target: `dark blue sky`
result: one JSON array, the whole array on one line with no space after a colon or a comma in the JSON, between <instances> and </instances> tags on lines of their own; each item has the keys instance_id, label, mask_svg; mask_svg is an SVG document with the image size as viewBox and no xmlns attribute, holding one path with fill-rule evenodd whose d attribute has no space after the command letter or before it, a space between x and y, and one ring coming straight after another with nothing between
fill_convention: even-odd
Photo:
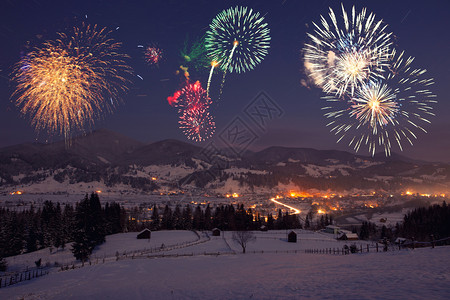
<instances>
[{"instance_id":1,"label":"dark blue sky","mask_svg":"<svg viewBox=\"0 0 450 300\"><path fill-rule=\"evenodd\" d=\"M97 121L94 128L106 128L145 142L155 141L170 138L186 140L177 125L178 117L176 111L167 104L166 98L181 86L181 81L173 74L180 64L179 52L187 35L192 38L203 36L215 15L224 9L237 5L249 6L264 15L271 31L271 47L265 60L253 70L242 74L228 74L221 101L213 110L219 134L237 115L253 129L258 137L252 145L252 149L260 149L267 146L278 145L353 151L345 144L336 144L334 135L325 127L326 121L322 115L319 89L306 89L300 83L304 76L300 52L306 39L307 26L313 21L318 22L320 14L327 14L328 6L339 11L341 1L296 1L292 0L250 1L129 1L121 0L45 1L3 0L0 5L0 147L35 140L36 134L29 124L29 120L21 118L10 98L14 86L8 81L12 65L20 59L20 53L29 40L33 46L39 44L38 34L48 39L54 37L54 33L76 24L75 20L88 16L87 22L112 28L121 27L112 37L123 43L123 51L132 56L130 64L143 79L135 78L131 91L124 97L124 103L115 113ZM388 24L395 37L394 42L397 48L416 58L416 66L427 69L436 82L431 90L438 95L438 103L435 107L436 117L431 119L432 124L427 127L428 134L419 134L413 146L406 146L402 154L411 157L434 161L450 161L450 78L449 74L450 60L450 0L402 1L342 1L348 11L354 3L359 11L364 7ZM270 120L263 130L255 126L244 114L244 108L263 89L284 112L281 117ZM165 59L158 68L150 68L145 65L137 44L157 43L165 52ZM194 79L200 79L204 87L208 76L207 71L202 73L191 72ZM212 89L216 92L219 86L220 76L215 75ZM360 149L360 154L368 154L366 149ZM41 135L40 141L45 140L46 135Z\"/></svg>"}]
</instances>

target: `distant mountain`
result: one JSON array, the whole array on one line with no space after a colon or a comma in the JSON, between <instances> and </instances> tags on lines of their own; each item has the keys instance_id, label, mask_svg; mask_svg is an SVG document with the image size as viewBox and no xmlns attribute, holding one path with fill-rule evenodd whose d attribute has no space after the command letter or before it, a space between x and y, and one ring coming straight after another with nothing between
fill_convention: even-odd
<instances>
[{"instance_id":1,"label":"distant mountain","mask_svg":"<svg viewBox=\"0 0 450 300\"><path fill-rule=\"evenodd\" d=\"M117 162L122 165L126 165L133 164L146 166L154 164L170 164L185 163L200 152L201 148L191 144L172 139L168 139L139 147L134 150L124 154Z\"/></svg>"},{"instance_id":2,"label":"distant mountain","mask_svg":"<svg viewBox=\"0 0 450 300\"><path fill-rule=\"evenodd\" d=\"M446 187L450 180L450 168L449 164L418 161L393 153L389 158L380 154L370 157L334 150L322 150L273 146L257 152L248 152L238 158L225 152L208 157L202 154L202 148L192 144L175 140L165 140L153 143L145 144L109 130L102 129L73 139L69 148L62 141L50 144L21 144L0 149L0 191L8 191L17 187L34 192L51 192L55 190L86 189L93 186L100 186L113 192L127 190L138 192L191 188L216 192L226 192L233 190L257 193L269 192L288 186L296 186L302 190L314 189L325 190L381 190L392 191L403 190L409 187L420 189L434 189Z\"/></svg>"},{"instance_id":3,"label":"distant mountain","mask_svg":"<svg viewBox=\"0 0 450 300\"><path fill-rule=\"evenodd\" d=\"M256 162L274 163L279 162L285 162L289 160L304 163L318 164L327 163L326 159L327 160L331 159L334 160L338 160L342 162L347 162L354 161L355 157L360 157L344 151L330 150L318 150L310 148L295 148L287 147L273 146L258 152L250 154L248 158Z\"/></svg>"}]
</instances>

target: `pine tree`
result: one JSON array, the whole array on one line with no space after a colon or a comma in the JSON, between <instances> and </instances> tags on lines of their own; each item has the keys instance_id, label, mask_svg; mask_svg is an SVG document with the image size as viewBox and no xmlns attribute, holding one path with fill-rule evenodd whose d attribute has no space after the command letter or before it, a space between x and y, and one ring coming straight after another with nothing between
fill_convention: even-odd
<instances>
[{"instance_id":1,"label":"pine tree","mask_svg":"<svg viewBox=\"0 0 450 300\"><path fill-rule=\"evenodd\" d=\"M309 229L310 227L310 219L308 214L305 219L305 223L304 225L305 229Z\"/></svg>"},{"instance_id":2,"label":"pine tree","mask_svg":"<svg viewBox=\"0 0 450 300\"><path fill-rule=\"evenodd\" d=\"M208 204L205 210L204 218L205 220L205 224L204 229L209 230L213 229L212 228L212 221L211 219L212 215L210 205Z\"/></svg>"},{"instance_id":3,"label":"pine tree","mask_svg":"<svg viewBox=\"0 0 450 300\"><path fill-rule=\"evenodd\" d=\"M173 229L172 211L168 205L166 205L164 210L161 225L162 229L166 229L168 230Z\"/></svg>"},{"instance_id":4,"label":"pine tree","mask_svg":"<svg viewBox=\"0 0 450 300\"><path fill-rule=\"evenodd\" d=\"M153 206L153 207L151 219L152 221L152 226L154 230L155 230L159 229L160 225L159 212L157 207L155 203Z\"/></svg>"},{"instance_id":5,"label":"pine tree","mask_svg":"<svg viewBox=\"0 0 450 300\"><path fill-rule=\"evenodd\" d=\"M86 195L85 199L77 205L75 217L75 224L74 241L72 251L77 259L85 262L89 257L96 245L103 243L105 240L105 230L100 201L98 195L94 193L92 193L90 198Z\"/></svg>"}]
</instances>

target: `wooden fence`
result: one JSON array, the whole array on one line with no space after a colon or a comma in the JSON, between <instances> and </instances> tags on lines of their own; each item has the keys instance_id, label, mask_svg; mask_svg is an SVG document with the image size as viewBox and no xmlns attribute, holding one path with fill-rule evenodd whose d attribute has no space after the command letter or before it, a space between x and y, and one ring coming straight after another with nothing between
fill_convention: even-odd
<instances>
[{"instance_id":1,"label":"wooden fence","mask_svg":"<svg viewBox=\"0 0 450 300\"><path fill-rule=\"evenodd\" d=\"M34 268L36 269L32 269L14 273L15 274L5 275L1 277L0 278L0 288L3 288L20 282L29 280L43 276L49 274L49 270L48 269L40 268Z\"/></svg>"}]
</instances>

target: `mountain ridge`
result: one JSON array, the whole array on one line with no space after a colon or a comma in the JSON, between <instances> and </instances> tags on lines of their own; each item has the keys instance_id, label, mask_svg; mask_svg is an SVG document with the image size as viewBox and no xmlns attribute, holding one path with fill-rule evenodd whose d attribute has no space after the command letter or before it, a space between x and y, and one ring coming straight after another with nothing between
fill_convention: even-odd
<instances>
[{"instance_id":1,"label":"mountain ridge","mask_svg":"<svg viewBox=\"0 0 450 300\"><path fill-rule=\"evenodd\" d=\"M248 191L263 190L267 192L285 185L292 185L302 189L332 189L339 190L364 189L399 190L411 186L416 187L447 186L450 176L450 164L434 163L414 160L398 154L387 157L378 154L373 157L354 154L345 151L277 146L272 146L256 152L249 151L238 157L226 148L210 152L205 148L189 143L173 139L169 139L145 144L112 131L103 129L72 139L69 148L62 141L49 144L27 143L0 148L0 190L18 186L26 187L47 184L43 189L49 189L60 184L80 184L94 182L101 183L107 188L128 186L132 189L146 192L162 189L182 188L188 186L208 190L220 191L239 189Z\"/></svg>"}]
</instances>

